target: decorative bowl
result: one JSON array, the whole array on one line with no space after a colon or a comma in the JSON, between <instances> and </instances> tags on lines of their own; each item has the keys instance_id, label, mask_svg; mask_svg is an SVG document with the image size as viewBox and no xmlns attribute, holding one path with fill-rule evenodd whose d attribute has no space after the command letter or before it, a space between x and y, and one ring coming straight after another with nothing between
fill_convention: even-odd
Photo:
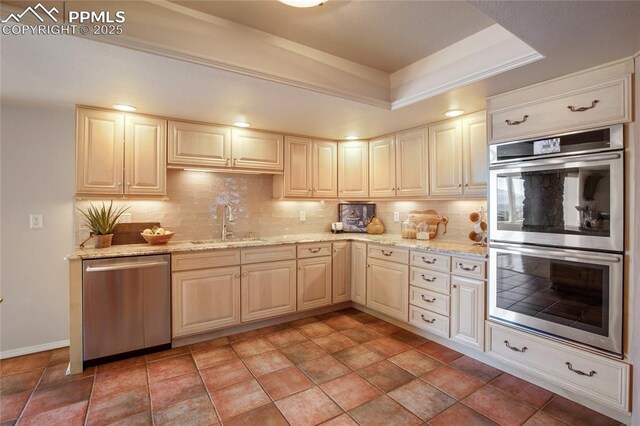
<instances>
[{"instance_id":1,"label":"decorative bowl","mask_svg":"<svg viewBox=\"0 0 640 426\"><path fill-rule=\"evenodd\" d=\"M160 245L165 244L172 238L175 233L172 233L160 235L156 235L142 234L141 232L141 236L146 240L148 244L153 245Z\"/></svg>"}]
</instances>

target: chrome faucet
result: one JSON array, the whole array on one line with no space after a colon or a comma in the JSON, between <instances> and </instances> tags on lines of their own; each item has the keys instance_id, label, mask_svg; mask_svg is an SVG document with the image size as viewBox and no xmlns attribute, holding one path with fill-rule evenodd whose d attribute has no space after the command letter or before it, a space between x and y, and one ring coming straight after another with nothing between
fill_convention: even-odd
<instances>
[{"instance_id":1,"label":"chrome faucet","mask_svg":"<svg viewBox=\"0 0 640 426\"><path fill-rule=\"evenodd\" d=\"M231 205L227 203L227 204L223 205L222 220L221 239L224 241L233 236L233 232L227 230L228 223L232 223L234 220L234 218Z\"/></svg>"}]
</instances>

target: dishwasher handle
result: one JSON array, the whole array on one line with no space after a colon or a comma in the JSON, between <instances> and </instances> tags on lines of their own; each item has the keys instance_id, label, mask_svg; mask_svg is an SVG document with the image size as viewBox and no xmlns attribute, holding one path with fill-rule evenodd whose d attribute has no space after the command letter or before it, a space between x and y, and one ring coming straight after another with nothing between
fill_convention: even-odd
<instances>
[{"instance_id":1,"label":"dishwasher handle","mask_svg":"<svg viewBox=\"0 0 640 426\"><path fill-rule=\"evenodd\" d=\"M167 261L156 261L155 262L139 263L123 263L106 266L89 266L86 268L86 272L98 272L113 271L144 268L169 265Z\"/></svg>"}]
</instances>

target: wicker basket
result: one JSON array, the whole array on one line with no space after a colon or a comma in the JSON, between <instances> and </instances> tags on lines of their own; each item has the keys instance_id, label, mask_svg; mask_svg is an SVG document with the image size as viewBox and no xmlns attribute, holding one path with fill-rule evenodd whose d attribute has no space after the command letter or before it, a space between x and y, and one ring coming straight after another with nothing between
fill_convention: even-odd
<instances>
[{"instance_id":1,"label":"wicker basket","mask_svg":"<svg viewBox=\"0 0 640 426\"><path fill-rule=\"evenodd\" d=\"M168 233L170 234L158 235L153 235L141 234L142 237L146 240L148 244L153 245L160 245L165 244L172 238L175 233Z\"/></svg>"}]
</instances>

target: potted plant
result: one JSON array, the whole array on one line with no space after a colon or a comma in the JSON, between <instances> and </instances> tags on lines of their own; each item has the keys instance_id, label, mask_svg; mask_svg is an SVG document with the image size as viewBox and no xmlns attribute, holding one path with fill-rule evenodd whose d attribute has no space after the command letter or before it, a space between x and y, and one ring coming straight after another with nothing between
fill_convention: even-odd
<instances>
[{"instance_id":1,"label":"potted plant","mask_svg":"<svg viewBox=\"0 0 640 426\"><path fill-rule=\"evenodd\" d=\"M104 203L99 207L90 204L86 211L78 209L84 217L84 223L90 230L90 234L96 238L95 243L95 248L105 248L110 247L113 235L113 231L116 226L121 215L127 211L129 207L123 207L116 209L113 208L113 201L112 199L108 208Z\"/></svg>"}]
</instances>

